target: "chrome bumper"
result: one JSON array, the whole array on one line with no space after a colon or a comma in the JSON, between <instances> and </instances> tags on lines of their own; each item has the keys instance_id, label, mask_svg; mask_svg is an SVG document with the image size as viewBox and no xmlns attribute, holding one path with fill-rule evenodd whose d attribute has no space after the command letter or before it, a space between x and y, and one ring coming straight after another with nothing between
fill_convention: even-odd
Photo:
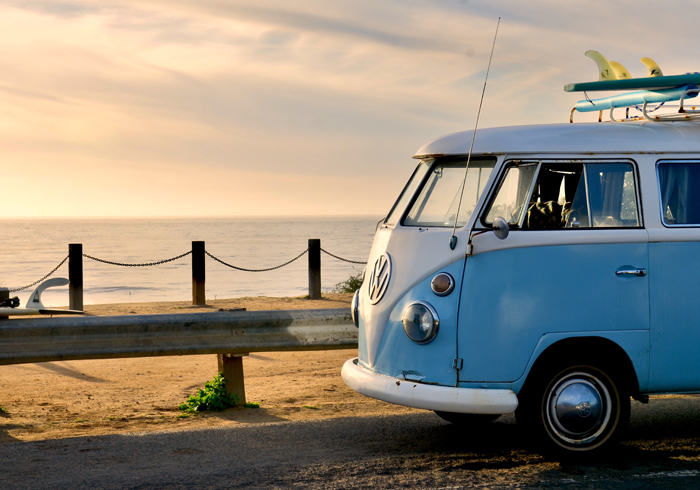
<instances>
[{"instance_id":1,"label":"chrome bumper","mask_svg":"<svg viewBox=\"0 0 700 490\"><path fill-rule=\"evenodd\" d=\"M344 381L352 390L367 396L395 404L423 409L459 413L490 414L502 414L514 412L518 405L517 395L513 391L505 389L480 389L438 386L418 383L373 373L360 366L356 357L345 362L341 374Z\"/></svg>"}]
</instances>

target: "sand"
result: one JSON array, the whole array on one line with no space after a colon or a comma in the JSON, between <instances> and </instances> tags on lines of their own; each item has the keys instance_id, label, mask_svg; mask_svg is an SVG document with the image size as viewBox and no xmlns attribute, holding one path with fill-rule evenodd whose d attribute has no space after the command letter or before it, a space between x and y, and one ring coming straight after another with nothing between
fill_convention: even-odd
<instances>
[{"instance_id":1,"label":"sand","mask_svg":"<svg viewBox=\"0 0 700 490\"><path fill-rule=\"evenodd\" d=\"M357 355L357 349L342 350L251 354L243 359L247 401L261 404L261 408L233 408L224 411L191 415L179 411L178 406L217 373L216 355L211 355L72 361L0 366L0 405L7 413L0 413L0 442L41 440L93 435L258 423L415 412L416 410L389 404L368 398L349 390L339 375L344 361ZM324 300L257 297L209 301L209 308L193 308L186 302L135 303L86 306L86 313L93 315L153 314L206 311L243 307L249 310L340 308L349 307L352 294L324 294Z\"/></svg>"}]
</instances>

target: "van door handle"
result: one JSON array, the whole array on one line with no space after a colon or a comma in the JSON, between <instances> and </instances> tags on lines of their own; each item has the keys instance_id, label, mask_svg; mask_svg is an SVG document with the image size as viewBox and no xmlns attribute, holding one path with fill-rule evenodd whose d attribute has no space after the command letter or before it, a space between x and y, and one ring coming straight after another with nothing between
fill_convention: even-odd
<instances>
[{"instance_id":1,"label":"van door handle","mask_svg":"<svg viewBox=\"0 0 700 490\"><path fill-rule=\"evenodd\" d=\"M639 277L645 277L647 273L646 269L632 269L630 270L622 270L616 271L616 275L620 276L625 275L635 275Z\"/></svg>"}]
</instances>

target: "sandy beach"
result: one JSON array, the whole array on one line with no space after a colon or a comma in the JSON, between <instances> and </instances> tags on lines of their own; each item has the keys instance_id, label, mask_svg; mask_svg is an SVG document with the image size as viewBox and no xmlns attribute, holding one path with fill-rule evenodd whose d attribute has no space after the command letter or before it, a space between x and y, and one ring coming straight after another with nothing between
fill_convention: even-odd
<instances>
[{"instance_id":1,"label":"sandy beach","mask_svg":"<svg viewBox=\"0 0 700 490\"><path fill-rule=\"evenodd\" d=\"M261 408L238 408L194 415L183 414L177 407L217 373L216 355L70 361L0 366L0 406L7 411L0 414L0 442L40 440L106 434L164 430L186 427L208 427L232 424L251 424L267 422L400 413L408 413L415 410L370 399L349 390L340 377L341 364L358 353L355 349L346 350L252 354L244 358L244 366L247 400L261 404ZM208 301L208 307L194 309L189 302L132 303L85 306L88 315L105 315L154 314L206 311L217 309L242 308L250 310L340 308L349 307L352 294L325 294L323 299L255 297Z\"/></svg>"}]
</instances>

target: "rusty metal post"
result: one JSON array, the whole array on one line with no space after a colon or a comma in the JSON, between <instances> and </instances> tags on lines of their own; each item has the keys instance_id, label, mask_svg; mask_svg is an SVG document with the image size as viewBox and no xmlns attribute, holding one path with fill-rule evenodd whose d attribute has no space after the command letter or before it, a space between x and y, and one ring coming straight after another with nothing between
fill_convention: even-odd
<instances>
[{"instance_id":1,"label":"rusty metal post","mask_svg":"<svg viewBox=\"0 0 700 490\"><path fill-rule=\"evenodd\" d=\"M321 299L321 246L320 239L309 239L308 242L309 249L308 254L308 266L309 288L309 299Z\"/></svg>"},{"instance_id":2,"label":"rusty metal post","mask_svg":"<svg viewBox=\"0 0 700 490\"><path fill-rule=\"evenodd\" d=\"M0 288L0 303L7 299L9 299L9 289L7 288ZM0 320L7 320L10 318L7 316L0 316Z\"/></svg>"},{"instance_id":3,"label":"rusty metal post","mask_svg":"<svg viewBox=\"0 0 700 490\"><path fill-rule=\"evenodd\" d=\"M83 310L83 259L82 244L69 244L69 259L68 263L69 271L69 309L74 310Z\"/></svg>"},{"instance_id":4,"label":"rusty metal post","mask_svg":"<svg viewBox=\"0 0 700 490\"><path fill-rule=\"evenodd\" d=\"M225 385L227 394L233 394L238 396L238 404L245 407L246 401L243 366L243 360L242 356L246 356L249 354L245 354L217 354L218 368L218 372L223 374L226 381Z\"/></svg>"},{"instance_id":5,"label":"rusty metal post","mask_svg":"<svg viewBox=\"0 0 700 490\"><path fill-rule=\"evenodd\" d=\"M205 241L192 241L192 275L193 297L192 304L196 306L206 306L205 289Z\"/></svg>"}]
</instances>

